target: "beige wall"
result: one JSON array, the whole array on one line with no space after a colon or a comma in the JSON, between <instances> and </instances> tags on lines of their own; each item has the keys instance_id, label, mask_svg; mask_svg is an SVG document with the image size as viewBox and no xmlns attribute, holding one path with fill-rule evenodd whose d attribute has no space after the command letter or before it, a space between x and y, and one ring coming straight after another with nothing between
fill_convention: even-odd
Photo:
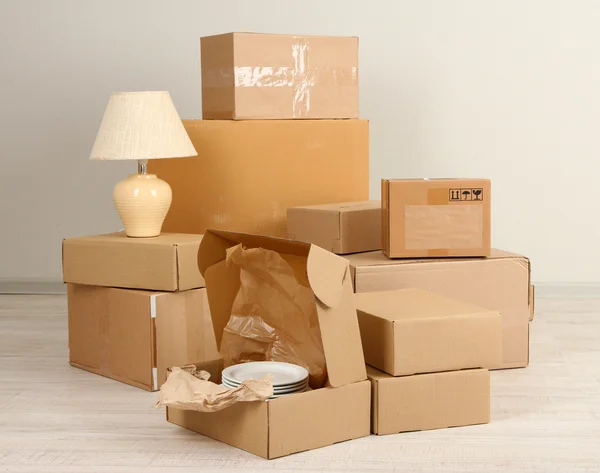
<instances>
[{"instance_id":1,"label":"beige wall","mask_svg":"<svg viewBox=\"0 0 600 473\"><path fill-rule=\"evenodd\" d=\"M600 1L521 0L423 1L306 0L292 1L75 0L53 1L0 0L0 214L1 220L0 279L60 279L60 244L62 237L111 231L121 228L111 202L112 185L136 166L87 160L109 94L114 91L154 89L170 91L182 117L200 117L199 36L235 30L360 36L361 115L371 120L372 197L378 197L380 177L490 176L493 184L493 241L496 246L524 253L533 259L535 281L600 282L600 211L600 61Z\"/></svg>"}]
</instances>

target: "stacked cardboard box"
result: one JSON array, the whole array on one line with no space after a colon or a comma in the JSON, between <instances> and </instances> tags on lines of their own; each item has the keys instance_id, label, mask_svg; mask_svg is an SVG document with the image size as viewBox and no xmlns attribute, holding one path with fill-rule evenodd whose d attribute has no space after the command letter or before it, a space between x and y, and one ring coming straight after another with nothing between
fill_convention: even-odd
<instances>
[{"instance_id":1,"label":"stacked cardboard box","mask_svg":"<svg viewBox=\"0 0 600 473\"><path fill-rule=\"evenodd\" d=\"M494 369L524 367L529 364L529 321L533 319L534 292L530 282L530 261L524 256L491 248L490 242L491 186L489 181L484 179L383 179L382 184L382 199L377 222L373 214L373 202L370 207L356 205L351 220L340 209L352 208L350 202L327 207L311 206L288 209L288 235L292 238L299 238L322 246L345 257L350 262L355 292L359 293L407 288L422 288L488 309L500 312L502 318L503 354ZM381 235L378 251L372 251L372 241L367 238L374 235ZM353 251L345 251L341 242L354 241Z\"/></svg>"},{"instance_id":2,"label":"stacked cardboard box","mask_svg":"<svg viewBox=\"0 0 600 473\"><path fill-rule=\"evenodd\" d=\"M488 368L496 366L502 358L501 318L500 313L483 309L419 289L402 290L357 294L355 298L365 358L369 366L368 377L373 382L372 401L372 432L378 434L383 434L457 426L490 422L490 389Z\"/></svg>"},{"instance_id":3,"label":"stacked cardboard box","mask_svg":"<svg viewBox=\"0 0 600 473\"><path fill-rule=\"evenodd\" d=\"M156 238L147 239L129 238L122 233L67 239L63 241L63 278L67 285L68 298L69 358L71 365L151 391L157 391L164 382L168 367L218 358L204 281L197 268L196 257L201 239L200 235L164 234Z\"/></svg>"},{"instance_id":4,"label":"stacked cardboard box","mask_svg":"<svg viewBox=\"0 0 600 473\"><path fill-rule=\"evenodd\" d=\"M234 33L201 38L202 105L203 120L184 120L184 125L199 155L192 158L150 161L147 169L169 183L173 191L173 201L163 227L165 232L204 233L207 229L230 230L282 237L286 236L286 211L290 206L364 200L369 198L369 121L358 119L358 38Z\"/></svg>"},{"instance_id":5,"label":"stacked cardboard box","mask_svg":"<svg viewBox=\"0 0 600 473\"><path fill-rule=\"evenodd\" d=\"M370 384L367 379L357 320L352 301L352 285L346 261L313 245L273 240L267 237L286 237L286 210L295 205L367 200L369 192L369 122L358 118L358 38L347 38L236 33L201 38L202 98L203 120L184 120L184 125L200 156L188 159L151 161L149 170L169 182L173 190L173 202L163 227L164 231L205 233L199 255L199 268L213 272L208 287L216 338L220 342L223 329L229 318L235 290L239 285L239 274L223 274L217 269L225 257L225 249L241 242L248 248L266 248L303 258L307 267L313 267L311 286L315 293L328 374L328 387L263 403L242 403L218 412L206 413L167 408L169 421L262 456L272 458L367 435L370 430ZM213 363L198 363L219 381L220 369ZM262 237L226 232L226 230L254 233Z\"/></svg>"},{"instance_id":6,"label":"stacked cardboard box","mask_svg":"<svg viewBox=\"0 0 600 473\"><path fill-rule=\"evenodd\" d=\"M183 120L199 157L150 161L149 170L169 182L173 190L173 203L162 230L172 233L151 239L129 239L120 234L64 240L64 280L69 283L69 339L72 365L149 389L157 389L167 368L193 363L219 383L223 364L216 352L240 287L240 269L226 263L228 252L236 246L268 249L299 262L311 290L321 334L328 379L324 387L263 402L240 402L214 413L167 407L168 421L270 459L363 436L484 423L490 421L490 369L528 366L529 321L533 316L533 294L526 257L490 249L490 183L486 180L431 179L382 181L382 201L369 201L369 123L358 118L358 39L236 33L201 39L203 120Z\"/></svg>"}]
</instances>

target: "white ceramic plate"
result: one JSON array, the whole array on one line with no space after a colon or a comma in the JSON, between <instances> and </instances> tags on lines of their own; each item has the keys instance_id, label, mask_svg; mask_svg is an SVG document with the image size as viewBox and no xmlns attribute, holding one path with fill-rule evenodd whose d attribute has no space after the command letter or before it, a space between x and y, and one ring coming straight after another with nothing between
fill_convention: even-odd
<instances>
[{"instance_id":1,"label":"white ceramic plate","mask_svg":"<svg viewBox=\"0 0 600 473\"><path fill-rule=\"evenodd\" d=\"M303 391L307 389L308 385L306 382L305 384L299 385L295 387L289 388L282 388L278 389L274 388L274 394L288 394L290 393ZM239 387L239 385L234 385L229 383L225 381L223 381L223 386L233 389L235 389Z\"/></svg>"},{"instance_id":2,"label":"white ceramic plate","mask_svg":"<svg viewBox=\"0 0 600 473\"><path fill-rule=\"evenodd\" d=\"M222 374L223 378L236 383L240 383L246 379L259 379L264 377L270 373L273 377L273 382L274 386L286 386L300 383L308 378L308 371L304 368L300 366L288 363L278 362L249 362L231 366L223 370Z\"/></svg>"},{"instance_id":3,"label":"white ceramic plate","mask_svg":"<svg viewBox=\"0 0 600 473\"><path fill-rule=\"evenodd\" d=\"M274 384L274 388L277 389L291 389L301 387L308 385L308 379L306 379L298 383L290 384L281 385L283 384L278 385ZM239 386L241 383L230 379L224 376L222 376L222 382L232 386Z\"/></svg>"},{"instance_id":4,"label":"white ceramic plate","mask_svg":"<svg viewBox=\"0 0 600 473\"><path fill-rule=\"evenodd\" d=\"M276 398L296 393L301 393L309 391L309 390L308 386L303 389L299 391L296 391L288 393L275 394L268 398L267 400ZM222 386L226 387L230 387L223 384L222 385Z\"/></svg>"}]
</instances>

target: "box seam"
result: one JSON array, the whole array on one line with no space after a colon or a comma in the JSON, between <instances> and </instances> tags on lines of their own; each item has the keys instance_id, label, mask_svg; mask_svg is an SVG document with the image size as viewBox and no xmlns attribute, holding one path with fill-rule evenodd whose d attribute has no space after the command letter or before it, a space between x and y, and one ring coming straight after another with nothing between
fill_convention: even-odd
<instances>
[{"instance_id":1,"label":"box seam","mask_svg":"<svg viewBox=\"0 0 600 473\"><path fill-rule=\"evenodd\" d=\"M179 259L181 255L180 256L179 248L177 244L174 244L175 254L175 279L176 277L175 284L176 291L177 291L181 290L180 283L181 279L180 274L180 264Z\"/></svg>"},{"instance_id":2,"label":"box seam","mask_svg":"<svg viewBox=\"0 0 600 473\"><path fill-rule=\"evenodd\" d=\"M268 403L267 410L267 442L266 455L267 459L271 459L271 428L270 424L271 412L271 407L270 403L267 402L269 401L263 401Z\"/></svg>"}]
</instances>

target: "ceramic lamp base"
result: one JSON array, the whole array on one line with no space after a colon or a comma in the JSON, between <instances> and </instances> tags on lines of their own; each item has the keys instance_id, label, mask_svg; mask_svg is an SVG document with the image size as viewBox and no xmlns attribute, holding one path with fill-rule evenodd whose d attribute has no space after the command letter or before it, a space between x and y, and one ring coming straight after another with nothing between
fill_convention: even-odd
<instances>
[{"instance_id":1,"label":"ceramic lamp base","mask_svg":"<svg viewBox=\"0 0 600 473\"><path fill-rule=\"evenodd\" d=\"M171 205L172 197L172 192L169 184L152 174L131 174L116 185L113 194L113 200L124 227L127 237L155 237L159 235L165 218Z\"/></svg>"}]
</instances>

